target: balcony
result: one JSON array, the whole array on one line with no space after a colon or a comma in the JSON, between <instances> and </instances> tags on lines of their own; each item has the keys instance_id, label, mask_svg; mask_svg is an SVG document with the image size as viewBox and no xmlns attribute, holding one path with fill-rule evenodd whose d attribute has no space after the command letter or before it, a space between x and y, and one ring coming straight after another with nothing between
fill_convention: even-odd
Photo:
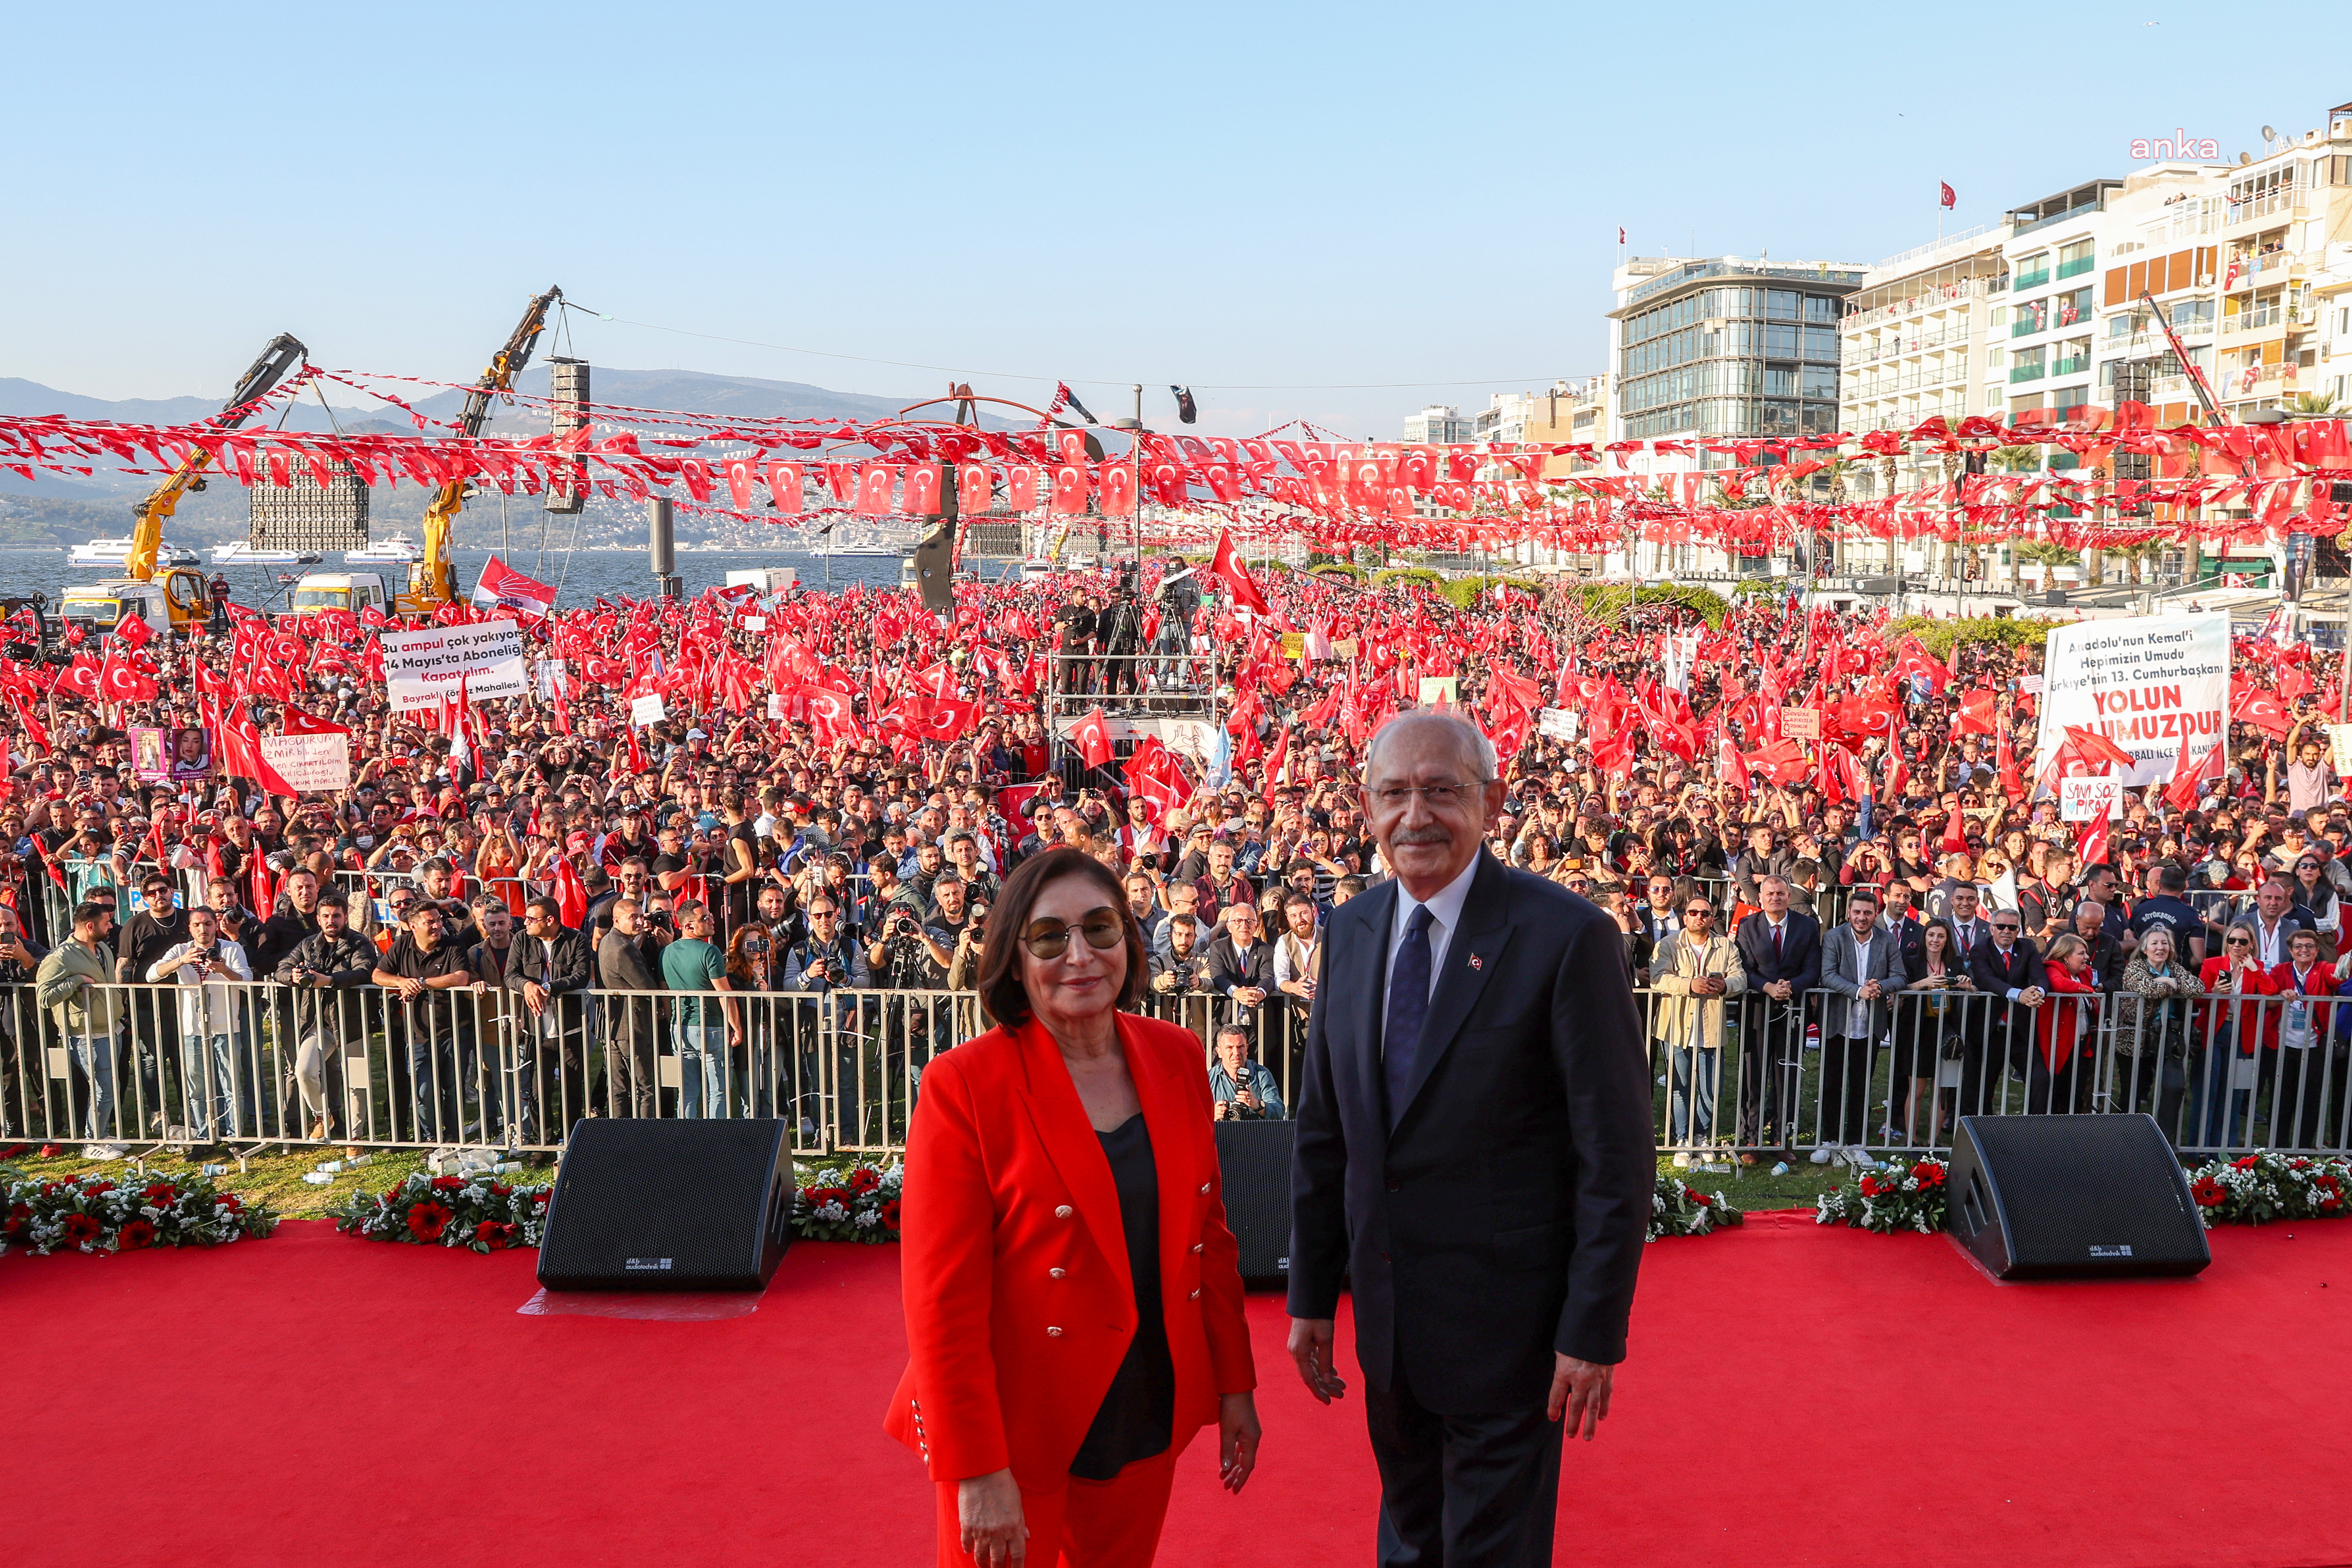
<instances>
[{"instance_id":1,"label":"balcony","mask_svg":"<svg viewBox=\"0 0 2352 1568\"><path fill-rule=\"evenodd\" d=\"M2074 260L2060 263L2055 269L2054 277L2061 279L2081 275L2094 269L2096 260L2095 256L2086 256Z\"/></svg>"},{"instance_id":2,"label":"balcony","mask_svg":"<svg viewBox=\"0 0 2352 1568\"><path fill-rule=\"evenodd\" d=\"M2091 359L2086 355L2063 359L2053 362L2049 368L2049 374L2053 376L2061 376L2087 372L2091 364Z\"/></svg>"},{"instance_id":3,"label":"balcony","mask_svg":"<svg viewBox=\"0 0 2352 1568\"><path fill-rule=\"evenodd\" d=\"M2222 336L2232 336L2265 331L2284 324L2287 312L2280 306L2272 305L2223 317L2221 323Z\"/></svg>"},{"instance_id":4,"label":"balcony","mask_svg":"<svg viewBox=\"0 0 2352 1568\"><path fill-rule=\"evenodd\" d=\"M2231 227L2269 216L2301 212L2306 208L2308 193L2302 187L2284 187L2231 205L2223 216L2223 227Z\"/></svg>"},{"instance_id":5,"label":"balcony","mask_svg":"<svg viewBox=\"0 0 2352 1568\"><path fill-rule=\"evenodd\" d=\"M2022 337L2049 330L2046 317L2039 314L2029 314L2012 324L2010 334L2011 338Z\"/></svg>"},{"instance_id":6,"label":"balcony","mask_svg":"<svg viewBox=\"0 0 2352 1568\"><path fill-rule=\"evenodd\" d=\"M2010 371L2009 379L2011 384L2043 378L2047 373L2046 366L2038 363L2015 366Z\"/></svg>"},{"instance_id":7,"label":"balcony","mask_svg":"<svg viewBox=\"0 0 2352 1568\"><path fill-rule=\"evenodd\" d=\"M2011 292L2022 291L2047 284L2051 279L2051 272L2046 266L2032 271L2013 274L2009 286Z\"/></svg>"}]
</instances>

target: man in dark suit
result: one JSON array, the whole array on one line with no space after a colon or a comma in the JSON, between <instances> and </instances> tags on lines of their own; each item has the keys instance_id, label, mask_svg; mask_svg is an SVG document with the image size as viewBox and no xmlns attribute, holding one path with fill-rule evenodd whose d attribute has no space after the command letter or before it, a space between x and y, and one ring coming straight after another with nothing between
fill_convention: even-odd
<instances>
[{"instance_id":1,"label":"man in dark suit","mask_svg":"<svg viewBox=\"0 0 2352 1568\"><path fill-rule=\"evenodd\" d=\"M1991 1114L2001 1109L1988 1100L1986 1091L2010 1070L2024 1077L2034 1035L2033 1011L2045 998L2045 973L2038 948L2021 936L2020 912L2001 910L1991 917L1991 942L1976 946L1969 964L1972 985L1984 1000L1971 1004L1981 1011L1982 1023L1979 1028L1966 1030L1958 1114Z\"/></svg>"},{"instance_id":2,"label":"man in dark suit","mask_svg":"<svg viewBox=\"0 0 2352 1568\"><path fill-rule=\"evenodd\" d=\"M1806 993L1819 987L1822 970L1821 930L1817 919L1790 908L1790 887L1783 877L1767 874L1756 883L1761 910L1747 917L1738 927L1736 944L1749 984L1739 1062L1738 1142L1752 1151L1740 1156L1743 1164L1759 1163L1754 1148L1767 1146L1768 1131L1786 1157L1792 1152L1800 1104L1798 1079L1802 1058Z\"/></svg>"},{"instance_id":3,"label":"man in dark suit","mask_svg":"<svg viewBox=\"0 0 2352 1568\"><path fill-rule=\"evenodd\" d=\"M1382 1564L1526 1565L1550 1562L1563 1427L1591 1437L1606 1411L1625 1331L1656 1173L1649 1070L1616 922L1559 885L1508 868L1479 847L1504 805L1492 744L1456 715L1412 713L1383 727L1368 752L1362 800L1392 878L1335 910L1308 1029L1294 1164L1289 1349L1310 1392L1326 1404L1345 1390L1333 1367L1333 1321L1343 1273L1351 1271L1359 1361L1367 1384L1368 1426L1383 1482L1378 1554Z\"/></svg>"}]
</instances>

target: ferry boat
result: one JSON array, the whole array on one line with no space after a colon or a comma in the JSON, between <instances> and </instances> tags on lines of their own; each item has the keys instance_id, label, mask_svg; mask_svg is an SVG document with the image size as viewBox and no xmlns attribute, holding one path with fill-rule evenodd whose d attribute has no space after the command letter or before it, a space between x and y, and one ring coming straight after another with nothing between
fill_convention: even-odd
<instances>
[{"instance_id":1,"label":"ferry boat","mask_svg":"<svg viewBox=\"0 0 2352 1568\"><path fill-rule=\"evenodd\" d=\"M363 549L343 552L343 560L350 564L413 564L422 561L424 552L421 545L404 532L396 532L385 539L373 542Z\"/></svg>"},{"instance_id":2,"label":"ferry boat","mask_svg":"<svg viewBox=\"0 0 2352 1568\"><path fill-rule=\"evenodd\" d=\"M73 548L68 553L69 568L108 570L120 572L125 569L134 541L130 535L118 538L95 538ZM203 563L194 549L165 543L158 547L156 564L160 567L197 567Z\"/></svg>"},{"instance_id":3,"label":"ferry boat","mask_svg":"<svg viewBox=\"0 0 2352 1568\"><path fill-rule=\"evenodd\" d=\"M239 565L257 566L307 565L318 563L321 558L319 552L299 552L289 550L257 548L243 541L215 548L212 553L212 564L216 567Z\"/></svg>"}]
</instances>

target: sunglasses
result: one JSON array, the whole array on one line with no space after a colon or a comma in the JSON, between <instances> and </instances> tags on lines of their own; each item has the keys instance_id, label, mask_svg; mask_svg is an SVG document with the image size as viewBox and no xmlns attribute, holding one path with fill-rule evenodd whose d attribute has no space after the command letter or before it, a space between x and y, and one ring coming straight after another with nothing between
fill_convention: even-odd
<instances>
[{"instance_id":1,"label":"sunglasses","mask_svg":"<svg viewBox=\"0 0 2352 1568\"><path fill-rule=\"evenodd\" d=\"M2225 938L2225 945L2232 947L2242 947L2253 945L2249 938L2242 937L2233 937Z\"/></svg>"},{"instance_id":2,"label":"sunglasses","mask_svg":"<svg viewBox=\"0 0 2352 1568\"><path fill-rule=\"evenodd\" d=\"M1711 917L1712 911L1711 908L1705 906L1693 906L1684 911L1687 918L1705 918Z\"/></svg>"},{"instance_id":3,"label":"sunglasses","mask_svg":"<svg viewBox=\"0 0 2352 1568\"><path fill-rule=\"evenodd\" d=\"M1996 922L1991 928L1997 931L2006 931L2014 932L2021 929L2017 923L2007 923Z\"/></svg>"},{"instance_id":4,"label":"sunglasses","mask_svg":"<svg viewBox=\"0 0 2352 1568\"><path fill-rule=\"evenodd\" d=\"M1047 919L1033 922L1021 939L1022 945L1035 958L1047 961L1060 956L1067 950L1072 926L1058 921ZM1088 947L1101 952L1120 946L1125 942L1125 928L1116 911L1107 907L1090 912L1074 928L1082 933Z\"/></svg>"}]
</instances>

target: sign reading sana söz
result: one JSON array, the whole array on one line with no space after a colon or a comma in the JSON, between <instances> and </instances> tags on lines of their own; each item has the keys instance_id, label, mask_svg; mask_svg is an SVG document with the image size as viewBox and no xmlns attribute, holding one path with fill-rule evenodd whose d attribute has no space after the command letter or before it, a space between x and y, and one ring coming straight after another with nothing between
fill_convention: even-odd
<instances>
[{"instance_id":1,"label":"sign reading sana s\u00f6z","mask_svg":"<svg viewBox=\"0 0 2352 1568\"><path fill-rule=\"evenodd\" d=\"M466 695L473 700L525 696L529 690L520 626L511 620L496 619L471 625L381 634L380 642L388 689L396 711L411 711L457 699L462 685Z\"/></svg>"},{"instance_id":2,"label":"sign reading sana s\u00f6z","mask_svg":"<svg viewBox=\"0 0 2352 1568\"><path fill-rule=\"evenodd\" d=\"M2035 773L2038 778L2063 741L2068 724L2103 735L2133 756L2134 766L2120 774L2123 785L2139 786L2168 781L2184 753L2192 766L2224 736L2229 693L2230 620L2225 613L2089 621L2053 629L2046 641Z\"/></svg>"}]
</instances>

